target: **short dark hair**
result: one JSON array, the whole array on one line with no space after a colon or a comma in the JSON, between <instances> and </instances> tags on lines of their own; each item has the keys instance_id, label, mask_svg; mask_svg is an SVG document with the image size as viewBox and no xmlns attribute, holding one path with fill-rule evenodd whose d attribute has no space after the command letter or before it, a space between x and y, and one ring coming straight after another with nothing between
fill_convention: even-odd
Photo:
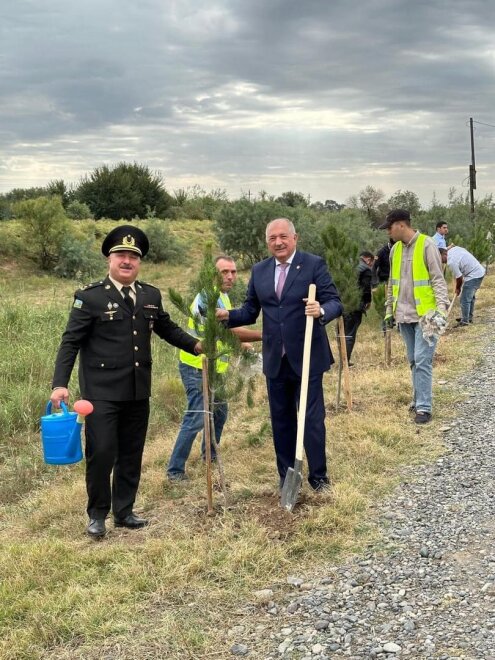
<instances>
[{"instance_id":1,"label":"short dark hair","mask_svg":"<svg viewBox=\"0 0 495 660\"><path fill-rule=\"evenodd\" d=\"M374 259L374 254L369 251L365 251L367 250L360 252L359 256L361 257L365 257Z\"/></svg>"},{"instance_id":2,"label":"short dark hair","mask_svg":"<svg viewBox=\"0 0 495 660\"><path fill-rule=\"evenodd\" d=\"M438 221L436 224L436 230L444 225L448 225L447 221Z\"/></svg>"},{"instance_id":3,"label":"short dark hair","mask_svg":"<svg viewBox=\"0 0 495 660\"><path fill-rule=\"evenodd\" d=\"M410 225L411 219L410 212L405 209L394 209L387 214L386 219L387 223L391 224L397 221L403 221Z\"/></svg>"},{"instance_id":4,"label":"short dark hair","mask_svg":"<svg viewBox=\"0 0 495 660\"><path fill-rule=\"evenodd\" d=\"M441 256L443 256L443 255L448 253L448 250L445 248L438 248Z\"/></svg>"},{"instance_id":5,"label":"short dark hair","mask_svg":"<svg viewBox=\"0 0 495 660\"><path fill-rule=\"evenodd\" d=\"M228 255L223 254L218 256L215 259L215 266L220 260L224 260L235 263L235 259L232 257Z\"/></svg>"}]
</instances>

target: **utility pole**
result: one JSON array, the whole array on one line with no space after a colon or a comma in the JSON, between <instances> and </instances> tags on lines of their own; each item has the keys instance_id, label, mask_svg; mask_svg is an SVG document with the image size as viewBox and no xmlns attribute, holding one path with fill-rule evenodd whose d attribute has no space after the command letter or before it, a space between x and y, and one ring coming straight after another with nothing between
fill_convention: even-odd
<instances>
[{"instance_id":1,"label":"utility pole","mask_svg":"<svg viewBox=\"0 0 495 660\"><path fill-rule=\"evenodd\" d=\"M474 191L476 188L476 180L475 157L474 145L473 126L473 118L470 118L470 128L471 150L471 164L469 168L469 177L470 197L471 215L471 219L474 224L475 216L474 195Z\"/></svg>"}]
</instances>

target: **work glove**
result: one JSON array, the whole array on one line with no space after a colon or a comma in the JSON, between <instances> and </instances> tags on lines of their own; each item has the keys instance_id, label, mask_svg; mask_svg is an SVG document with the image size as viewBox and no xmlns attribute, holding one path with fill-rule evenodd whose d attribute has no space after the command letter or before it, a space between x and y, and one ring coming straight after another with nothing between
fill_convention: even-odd
<instances>
[{"instance_id":1,"label":"work glove","mask_svg":"<svg viewBox=\"0 0 495 660\"><path fill-rule=\"evenodd\" d=\"M447 324L447 320L446 315L438 310L436 310L431 317L430 321L436 325L439 329L439 330L444 329Z\"/></svg>"},{"instance_id":2,"label":"work glove","mask_svg":"<svg viewBox=\"0 0 495 660\"><path fill-rule=\"evenodd\" d=\"M432 346L435 339L444 334L447 323L446 315L437 310L431 310L421 317L419 323L422 330L423 337L428 344L428 345Z\"/></svg>"},{"instance_id":3,"label":"work glove","mask_svg":"<svg viewBox=\"0 0 495 660\"><path fill-rule=\"evenodd\" d=\"M387 329L392 329L396 326L395 320L392 314L388 315L386 315L384 319L384 328Z\"/></svg>"}]
</instances>

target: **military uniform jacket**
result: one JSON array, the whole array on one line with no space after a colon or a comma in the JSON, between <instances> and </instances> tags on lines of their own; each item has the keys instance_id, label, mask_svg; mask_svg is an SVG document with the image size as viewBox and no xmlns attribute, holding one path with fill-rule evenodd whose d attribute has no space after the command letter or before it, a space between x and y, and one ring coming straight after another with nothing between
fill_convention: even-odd
<instances>
[{"instance_id":1,"label":"military uniform jacket","mask_svg":"<svg viewBox=\"0 0 495 660\"><path fill-rule=\"evenodd\" d=\"M198 340L182 330L163 309L160 290L155 287L139 281L135 281L136 299L134 312L128 309L122 295L108 278L76 291L68 323L62 338L56 361L52 387L67 387L76 358L79 352L79 377L81 396L91 400L126 401L148 398L151 393L151 335L152 331L172 345L192 353Z\"/></svg>"}]
</instances>

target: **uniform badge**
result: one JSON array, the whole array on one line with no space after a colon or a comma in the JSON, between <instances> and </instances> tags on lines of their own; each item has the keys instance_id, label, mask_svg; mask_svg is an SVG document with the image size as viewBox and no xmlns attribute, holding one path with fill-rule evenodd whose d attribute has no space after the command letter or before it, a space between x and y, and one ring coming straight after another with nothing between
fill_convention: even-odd
<instances>
[{"instance_id":1,"label":"uniform badge","mask_svg":"<svg viewBox=\"0 0 495 660\"><path fill-rule=\"evenodd\" d=\"M110 311L111 310L113 306L111 302L108 302L107 307Z\"/></svg>"},{"instance_id":2,"label":"uniform badge","mask_svg":"<svg viewBox=\"0 0 495 660\"><path fill-rule=\"evenodd\" d=\"M113 306L114 308L118 308L119 306L119 304L115 302L114 301Z\"/></svg>"},{"instance_id":3,"label":"uniform badge","mask_svg":"<svg viewBox=\"0 0 495 660\"><path fill-rule=\"evenodd\" d=\"M80 299L75 299L73 305L73 307L78 309L82 308L83 304L83 301Z\"/></svg>"},{"instance_id":4,"label":"uniform badge","mask_svg":"<svg viewBox=\"0 0 495 660\"><path fill-rule=\"evenodd\" d=\"M107 284L105 287L106 291L107 290L111 288L110 285Z\"/></svg>"}]
</instances>

